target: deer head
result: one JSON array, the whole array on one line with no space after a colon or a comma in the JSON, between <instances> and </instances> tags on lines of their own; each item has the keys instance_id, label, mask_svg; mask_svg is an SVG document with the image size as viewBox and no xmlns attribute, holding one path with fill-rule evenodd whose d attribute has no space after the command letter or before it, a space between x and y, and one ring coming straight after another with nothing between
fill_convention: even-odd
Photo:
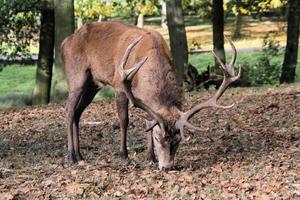
<instances>
[{"instance_id":1,"label":"deer head","mask_svg":"<svg viewBox=\"0 0 300 200\"><path fill-rule=\"evenodd\" d=\"M132 105L141 109L148 113L152 120L147 122L150 124L147 131L152 131L152 136L158 159L160 169L167 169L172 167L174 163L175 154L181 140L187 141L190 138L185 136L184 129L186 128L192 131L203 131L209 129L202 129L193 125L189 121L189 119L202 109L213 107L228 109L234 105L225 106L219 105L216 103L231 83L235 81L240 77L241 69L239 69L238 75L235 75L234 65L237 57L237 51L231 40L227 39L232 47L233 52L233 56L230 63L228 64L223 63L213 50L212 53L216 58L224 75L223 81L221 85L214 95L209 99L201 103L199 103L186 112L183 112L176 108L170 111L160 113L155 111L145 104L139 99L135 98L131 90L131 82L134 76L147 60L147 57L142 59L131 68L127 70L124 69L131 51L134 47L141 39L143 37L139 37L128 46L122 59L119 69L122 85L126 94Z\"/></svg>"}]
</instances>

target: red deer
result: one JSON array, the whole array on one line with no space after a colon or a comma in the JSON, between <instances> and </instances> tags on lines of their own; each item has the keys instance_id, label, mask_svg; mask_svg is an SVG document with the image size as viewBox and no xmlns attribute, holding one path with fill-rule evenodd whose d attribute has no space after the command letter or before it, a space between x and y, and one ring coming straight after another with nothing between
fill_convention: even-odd
<instances>
[{"instance_id":1,"label":"red deer","mask_svg":"<svg viewBox=\"0 0 300 200\"><path fill-rule=\"evenodd\" d=\"M148 148L147 155L149 160L155 161L154 148L157 155L160 169L167 169L173 166L176 151L181 140L185 139L184 132L185 127L191 130L201 130L187 121L201 109L212 107L228 108L232 106L221 106L216 103L230 83L238 79L239 75L235 76L234 67L237 52L233 44L229 41L233 49L233 57L229 65L222 63L219 58L215 55L224 74L224 81L213 97L203 103L197 105L187 112L181 112L182 93L181 88L177 82L170 52L164 40L160 34L154 31L146 30L116 22L98 22L85 25L73 34L65 39L62 45L62 57L69 88L69 94L67 102L67 116L68 150L67 159L71 162L76 162L82 160L79 147L79 122L81 114L90 103L97 92L105 85L111 85L116 91L116 104L121 130L121 149L120 153L123 158L128 158L126 138L128 123L128 105L129 101L135 106L145 111L150 119L146 122L148 129Z\"/></svg>"}]
</instances>

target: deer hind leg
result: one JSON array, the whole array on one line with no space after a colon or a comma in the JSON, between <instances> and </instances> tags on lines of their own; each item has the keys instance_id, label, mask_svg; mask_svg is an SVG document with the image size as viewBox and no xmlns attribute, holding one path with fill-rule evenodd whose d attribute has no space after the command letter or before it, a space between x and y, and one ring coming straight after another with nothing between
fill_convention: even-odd
<instances>
[{"instance_id":1,"label":"deer hind leg","mask_svg":"<svg viewBox=\"0 0 300 200\"><path fill-rule=\"evenodd\" d=\"M73 137L73 125L75 117L75 109L80 99L81 90L70 90L68 98L66 107L67 111L67 123L68 141L68 150L66 160L67 162L74 163L77 161L75 155Z\"/></svg>"},{"instance_id":2,"label":"deer hind leg","mask_svg":"<svg viewBox=\"0 0 300 200\"><path fill-rule=\"evenodd\" d=\"M80 99L75 109L73 127L73 141L75 157L77 162L81 160L83 160L83 158L80 152L79 137L79 124L80 118L83 112L86 108L92 101L94 97L97 93L99 90L92 80L91 77L88 77L86 82L85 83L83 90L81 93Z\"/></svg>"},{"instance_id":3,"label":"deer hind leg","mask_svg":"<svg viewBox=\"0 0 300 200\"><path fill-rule=\"evenodd\" d=\"M128 100L125 93L121 92L116 92L116 103L117 111L120 123L121 131L121 139L120 154L121 158L126 159L128 158L127 144L126 141L127 135L128 121L129 123L128 114Z\"/></svg>"},{"instance_id":4,"label":"deer hind leg","mask_svg":"<svg viewBox=\"0 0 300 200\"><path fill-rule=\"evenodd\" d=\"M69 95L67 103L67 120L68 142L68 148L67 161L71 163L75 163L83 159L80 153L79 146L79 123L80 117L85 108L88 106L99 89L95 85L92 80L90 73L86 73L82 79L78 78L76 83L77 83L76 88L74 84L70 89Z\"/></svg>"}]
</instances>

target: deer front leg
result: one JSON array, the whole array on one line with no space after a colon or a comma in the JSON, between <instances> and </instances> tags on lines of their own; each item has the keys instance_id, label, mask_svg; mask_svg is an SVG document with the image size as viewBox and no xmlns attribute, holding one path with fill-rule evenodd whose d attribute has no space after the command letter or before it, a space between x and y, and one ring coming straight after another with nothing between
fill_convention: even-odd
<instances>
[{"instance_id":1,"label":"deer front leg","mask_svg":"<svg viewBox=\"0 0 300 200\"><path fill-rule=\"evenodd\" d=\"M128 100L125 93L123 92L116 92L116 103L117 111L120 123L121 133L121 141L120 154L121 158L126 159L128 158L127 144L126 141L127 135L128 121L129 123L128 114Z\"/></svg>"},{"instance_id":2,"label":"deer front leg","mask_svg":"<svg viewBox=\"0 0 300 200\"><path fill-rule=\"evenodd\" d=\"M156 157L155 159L154 146L153 139L152 130L150 130L149 132L148 130L147 137L147 160L151 162L157 162ZM147 129L152 126L152 122L147 120L146 121L146 127Z\"/></svg>"}]
</instances>

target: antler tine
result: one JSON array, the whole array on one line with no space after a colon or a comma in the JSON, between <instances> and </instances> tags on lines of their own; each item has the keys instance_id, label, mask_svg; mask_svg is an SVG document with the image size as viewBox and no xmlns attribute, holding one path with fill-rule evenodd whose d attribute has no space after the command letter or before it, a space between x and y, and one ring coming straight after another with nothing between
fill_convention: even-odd
<instances>
[{"instance_id":1,"label":"antler tine","mask_svg":"<svg viewBox=\"0 0 300 200\"><path fill-rule=\"evenodd\" d=\"M125 67L129 57L130 53L135 45L140 41L142 37L139 37L130 44L127 48L121 61L121 63L119 67L119 71L121 78L121 82L123 86L125 94L132 104L134 106L144 110L145 111L156 121L154 123L159 125L163 133L165 133L164 121L163 120L161 116L150 108L150 107L145 104L139 99L135 98L131 90L131 84L130 82L144 63L146 62L147 58L148 57L146 57L142 59L137 63L135 63L133 67L125 71Z\"/></svg>"},{"instance_id":2,"label":"antler tine","mask_svg":"<svg viewBox=\"0 0 300 200\"><path fill-rule=\"evenodd\" d=\"M241 73L241 69L240 67L238 75L235 75L234 69L234 65L236 58L237 52L236 54L236 49L233 44L230 40L226 38L230 43L232 47L234 52L233 59L232 59L230 64L229 65L222 63L221 59L216 55L214 51L212 51L213 55L215 56L217 60L220 64L220 67L224 75L223 81L221 85L215 94L209 99L203 102L196 105L189 110L183 113L180 113L180 117L178 121L176 122L176 126L180 131L183 139L184 137L185 139L183 130L185 126L189 129L196 131L204 131L208 129L202 129L195 126L188 122L189 119L198 112L203 109L211 107L221 108L226 109L230 108L234 106L234 104L227 106L218 105L217 102L219 98L220 98L231 83L235 81L240 77Z\"/></svg>"},{"instance_id":3,"label":"antler tine","mask_svg":"<svg viewBox=\"0 0 300 200\"><path fill-rule=\"evenodd\" d=\"M208 128L200 128L193 125L187 121L186 122L186 123L182 125L180 130L181 136L184 141L189 141L190 139L190 137L185 137L184 132L184 126L186 126L190 131L194 132L199 131L204 132L202 131L207 131L210 129Z\"/></svg>"},{"instance_id":4,"label":"antler tine","mask_svg":"<svg viewBox=\"0 0 300 200\"><path fill-rule=\"evenodd\" d=\"M218 57L216 53L213 49L211 52L212 52L214 56L217 60L220 65L220 66L223 72L224 69L226 72L226 66L222 61L219 56Z\"/></svg>"},{"instance_id":5,"label":"antler tine","mask_svg":"<svg viewBox=\"0 0 300 200\"><path fill-rule=\"evenodd\" d=\"M229 66L233 66L235 64L237 55L237 51L236 48L233 43L231 39L230 39L225 36L224 36L229 43L233 51L233 55L230 63Z\"/></svg>"},{"instance_id":6,"label":"antler tine","mask_svg":"<svg viewBox=\"0 0 300 200\"><path fill-rule=\"evenodd\" d=\"M151 131L156 125L160 125L159 124L156 120L155 122L152 122L151 126L146 129L145 132Z\"/></svg>"},{"instance_id":7,"label":"antler tine","mask_svg":"<svg viewBox=\"0 0 300 200\"><path fill-rule=\"evenodd\" d=\"M119 67L119 72L122 79L124 79L127 75L128 72L125 69L126 64L128 60L129 55L131 51L137 43L141 40L142 36L139 37L132 42L127 48L125 52L121 61L121 63ZM129 69L132 71L134 71L134 69ZM137 68L136 73L138 70Z\"/></svg>"}]
</instances>

